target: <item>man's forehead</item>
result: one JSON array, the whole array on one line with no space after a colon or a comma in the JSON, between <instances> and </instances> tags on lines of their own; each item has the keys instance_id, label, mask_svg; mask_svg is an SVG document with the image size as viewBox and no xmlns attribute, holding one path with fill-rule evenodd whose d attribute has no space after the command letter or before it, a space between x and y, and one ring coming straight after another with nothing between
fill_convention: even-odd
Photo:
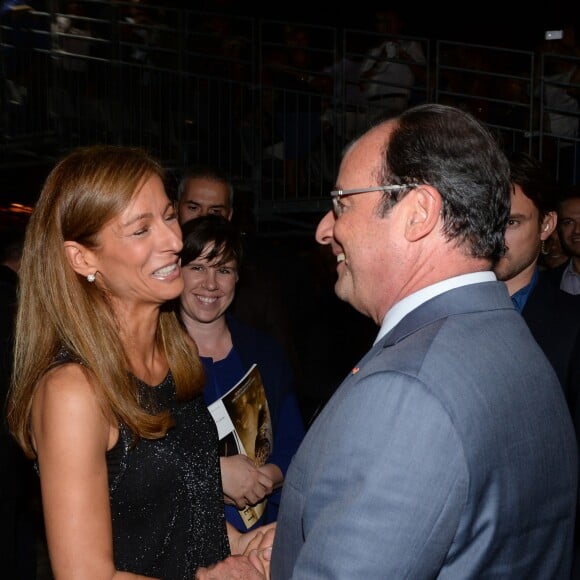
<instances>
[{"instance_id":1,"label":"man's forehead","mask_svg":"<svg viewBox=\"0 0 580 580\"><path fill-rule=\"evenodd\" d=\"M564 215L565 214L576 214L580 213L580 198L572 198L574 199L564 200L561 205L561 209L560 213Z\"/></svg>"},{"instance_id":2,"label":"man's forehead","mask_svg":"<svg viewBox=\"0 0 580 580\"><path fill-rule=\"evenodd\" d=\"M370 140L363 138L354 145L346 154L343 159L340 169L340 174L346 176L354 174L361 176L375 177L382 163L382 157L381 153L384 143L384 139L379 140L375 139Z\"/></svg>"},{"instance_id":3,"label":"man's forehead","mask_svg":"<svg viewBox=\"0 0 580 580\"><path fill-rule=\"evenodd\" d=\"M384 149L388 144L389 136L392 131L394 126L392 121L387 121L375 127L351 145L344 157L343 162L350 164L351 162L365 167L367 171L374 172L378 166L382 163L382 153Z\"/></svg>"},{"instance_id":4,"label":"man's forehead","mask_svg":"<svg viewBox=\"0 0 580 580\"><path fill-rule=\"evenodd\" d=\"M185 195L188 200L202 200L207 202L210 201L217 204L226 204L229 198L229 193L225 184L207 180L201 180L195 179L188 182L185 191Z\"/></svg>"},{"instance_id":5,"label":"man's forehead","mask_svg":"<svg viewBox=\"0 0 580 580\"><path fill-rule=\"evenodd\" d=\"M537 208L533 200L528 197L523 190L518 184L514 184L512 191L511 202L511 211L512 213L520 211L530 211Z\"/></svg>"}]
</instances>

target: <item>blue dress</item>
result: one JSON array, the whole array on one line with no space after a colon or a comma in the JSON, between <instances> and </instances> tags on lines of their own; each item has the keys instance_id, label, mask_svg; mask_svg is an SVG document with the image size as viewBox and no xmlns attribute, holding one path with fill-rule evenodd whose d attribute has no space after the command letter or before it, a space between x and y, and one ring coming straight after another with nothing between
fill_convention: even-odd
<instances>
[{"instance_id":1,"label":"blue dress","mask_svg":"<svg viewBox=\"0 0 580 580\"><path fill-rule=\"evenodd\" d=\"M285 476L288 467L305 434L304 425L294 390L294 374L290 364L281 346L268 334L240 322L228 313L226 319L232 338L233 348L225 359L215 362L210 357L201 357L206 373L206 385L204 391L204 398L207 405L211 404L231 389L243 376L253 363L257 363L264 385L273 428L273 451L268 462L277 465ZM269 497L265 513L252 528L276 521L280 502L281 490L277 490ZM226 519L240 531L248 531L235 507L226 505Z\"/></svg>"}]
</instances>

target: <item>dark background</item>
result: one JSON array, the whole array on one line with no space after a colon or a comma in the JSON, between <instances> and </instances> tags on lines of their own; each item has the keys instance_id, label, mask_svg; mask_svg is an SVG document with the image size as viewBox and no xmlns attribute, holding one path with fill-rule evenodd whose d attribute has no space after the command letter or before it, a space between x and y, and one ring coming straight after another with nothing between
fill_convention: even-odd
<instances>
[{"instance_id":1,"label":"dark background","mask_svg":"<svg viewBox=\"0 0 580 580\"><path fill-rule=\"evenodd\" d=\"M271 18L312 24L354 28L373 29L373 14L377 7L384 8L393 7L405 20L405 34L435 39L440 39L531 50L541 41L545 30L560 29L566 23L571 23L580 28L580 9L576 2L557 0L553 2L487 2L481 1L427 2L399 1L394 3L364 0L336 3L299 0L281 3L246 2L242 3L229 0L207 0L203 4L209 10L221 10L241 15L252 15L259 18Z\"/></svg>"},{"instance_id":2,"label":"dark background","mask_svg":"<svg viewBox=\"0 0 580 580\"><path fill-rule=\"evenodd\" d=\"M417 3L409 1L393 3L374 0L362 0L338 3L300 0L276 1L268 3L263 1L217 0L202 0L194 5L187 3L187 8L227 13L242 16L278 20L323 26L342 27L370 31L374 30L374 14L376 9L393 6L403 18L405 25L403 34L426 38L529 50L533 50L543 39L545 30L557 30L568 24L574 25L576 32L576 42L580 43L580 8L577 3L569 1L567 6L562 0L534 3L523 3L470 1ZM9 154L3 153L0 174L0 188L2 203L19 200L24 203L34 203L42 183L54 162L47 160L46 164L39 160L33 161L17 155L13 164ZM167 5L182 6L182 0L166 0ZM154 0L143 0L143 4L154 4Z\"/></svg>"}]
</instances>

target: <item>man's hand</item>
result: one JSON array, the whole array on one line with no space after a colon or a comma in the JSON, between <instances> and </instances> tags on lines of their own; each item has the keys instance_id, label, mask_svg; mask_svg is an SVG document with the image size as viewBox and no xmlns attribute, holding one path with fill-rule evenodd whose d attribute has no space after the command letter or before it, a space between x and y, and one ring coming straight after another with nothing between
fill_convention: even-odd
<instances>
[{"instance_id":1,"label":"man's hand","mask_svg":"<svg viewBox=\"0 0 580 580\"><path fill-rule=\"evenodd\" d=\"M195 580L270 580L270 563L272 546L274 539L276 522L234 537L229 532L230 542L235 541L231 548L236 554L206 568L198 568Z\"/></svg>"},{"instance_id":2,"label":"man's hand","mask_svg":"<svg viewBox=\"0 0 580 580\"><path fill-rule=\"evenodd\" d=\"M272 547L276 528L276 522L274 522L269 524L262 526L248 532L242 533L236 538L237 542L234 546L230 540L230 546L233 554L241 554L247 556L254 551L264 551Z\"/></svg>"},{"instance_id":3,"label":"man's hand","mask_svg":"<svg viewBox=\"0 0 580 580\"><path fill-rule=\"evenodd\" d=\"M231 556L207 568L199 568L196 573L195 580L262 580L269 579L269 575L258 570L250 561L247 556Z\"/></svg>"}]
</instances>

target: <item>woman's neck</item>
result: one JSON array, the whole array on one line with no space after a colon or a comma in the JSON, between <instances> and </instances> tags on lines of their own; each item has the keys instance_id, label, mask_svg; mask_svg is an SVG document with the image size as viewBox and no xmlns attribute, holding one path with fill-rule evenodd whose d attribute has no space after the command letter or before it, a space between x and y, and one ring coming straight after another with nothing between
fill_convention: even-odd
<instances>
[{"instance_id":1,"label":"woman's neck","mask_svg":"<svg viewBox=\"0 0 580 580\"><path fill-rule=\"evenodd\" d=\"M202 322L188 318L184 318L184 324L189 334L193 339L196 342L200 356L212 358L215 361L223 360L227 357L233 346L230 332L224 315L210 322Z\"/></svg>"},{"instance_id":2,"label":"woman's neck","mask_svg":"<svg viewBox=\"0 0 580 580\"><path fill-rule=\"evenodd\" d=\"M116 315L119 322L121 338L129 366L129 371L147 384L156 385L163 381L169 369L168 362L164 352L159 347L157 340L157 332L159 324L159 308L137 308L132 310L125 308L116 308Z\"/></svg>"}]
</instances>

